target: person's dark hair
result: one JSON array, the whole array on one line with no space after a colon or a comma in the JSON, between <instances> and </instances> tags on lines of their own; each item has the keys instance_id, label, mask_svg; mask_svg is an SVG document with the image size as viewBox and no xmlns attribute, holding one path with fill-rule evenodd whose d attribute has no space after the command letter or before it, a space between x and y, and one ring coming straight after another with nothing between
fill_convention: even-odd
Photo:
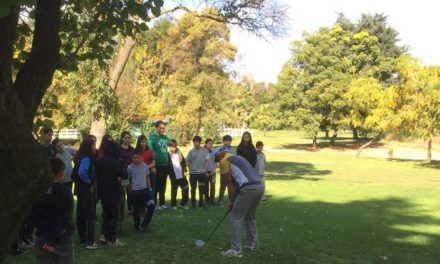
<instances>
[{"instance_id":1,"label":"person's dark hair","mask_svg":"<svg viewBox=\"0 0 440 264\"><path fill-rule=\"evenodd\" d=\"M142 150L140 148L136 148L133 153L133 156L136 155L142 156Z\"/></svg>"},{"instance_id":2,"label":"person's dark hair","mask_svg":"<svg viewBox=\"0 0 440 264\"><path fill-rule=\"evenodd\" d=\"M87 135L86 138L89 138L95 141L97 140L97 137L95 135L91 134L89 135Z\"/></svg>"},{"instance_id":3,"label":"person's dark hair","mask_svg":"<svg viewBox=\"0 0 440 264\"><path fill-rule=\"evenodd\" d=\"M177 141L174 139L170 139L168 145L169 146L177 147Z\"/></svg>"},{"instance_id":4,"label":"person's dark hair","mask_svg":"<svg viewBox=\"0 0 440 264\"><path fill-rule=\"evenodd\" d=\"M251 167L255 167L257 160L256 153L257 155L255 147L252 142L252 137L250 133L246 131L247 132L244 132L242 136L241 141L237 148L237 155L241 156L247 160L253 166ZM244 144L243 137L247 134L250 138L249 144L247 145Z\"/></svg>"},{"instance_id":5,"label":"person's dark hair","mask_svg":"<svg viewBox=\"0 0 440 264\"><path fill-rule=\"evenodd\" d=\"M86 137L81 143L79 149L77 153L77 158L81 158L85 156L89 156L93 155L93 150L92 148L95 141L94 140L92 137Z\"/></svg>"},{"instance_id":6,"label":"person's dark hair","mask_svg":"<svg viewBox=\"0 0 440 264\"><path fill-rule=\"evenodd\" d=\"M142 141L142 140L146 140L147 142L147 137L145 135L142 135L138 136L136 144L135 150L140 149L141 151L141 145L140 145ZM148 142L145 143L147 143L146 146L145 150L149 150L148 146Z\"/></svg>"},{"instance_id":7,"label":"person's dark hair","mask_svg":"<svg viewBox=\"0 0 440 264\"><path fill-rule=\"evenodd\" d=\"M122 144L122 141L125 136L128 135L131 137L131 135L129 131L124 131L121 133L120 140L119 144Z\"/></svg>"},{"instance_id":8,"label":"person's dark hair","mask_svg":"<svg viewBox=\"0 0 440 264\"><path fill-rule=\"evenodd\" d=\"M111 157L118 160L121 154L121 146L115 142L113 141L106 141L106 142L103 147L104 155L108 157Z\"/></svg>"},{"instance_id":9,"label":"person's dark hair","mask_svg":"<svg viewBox=\"0 0 440 264\"><path fill-rule=\"evenodd\" d=\"M205 145L209 143L209 142L213 142L213 139L209 138L205 140Z\"/></svg>"},{"instance_id":10,"label":"person's dark hair","mask_svg":"<svg viewBox=\"0 0 440 264\"><path fill-rule=\"evenodd\" d=\"M64 162L60 159L55 157L51 157L50 159L49 157L49 162L54 176L58 175L60 172L64 171L66 166L65 166Z\"/></svg>"},{"instance_id":11,"label":"person's dark hair","mask_svg":"<svg viewBox=\"0 0 440 264\"><path fill-rule=\"evenodd\" d=\"M241 139L240 145L241 145L243 144L244 146L244 141L243 139L245 135L248 135L250 139L249 144L251 146L253 146L252 137L250 133L251 132L246 131L244 132L243 133Z\"/></svg>"},{"instance_id":12,"label":"person's dark hair","mask_svg":"<svg viewBox=\"0 0 440 264\"><path fill-rule=\"evenodd\" d=\"M192 140L194 142L202 142L202 138L199 136L194 136Z\"/></svg>"},{"instance_id":13,"label":"person's dark hair","mask_svg":"<svg viewBox=\"0 0 440 264\"><path fill-rule=\"evenodd\" d=\"M261 147L259 146L264 147L264 145L262 141L257 141L256 143L256 147Z\"/></svg>"},{"instance_id":14,"label":"person's dark hair","mask_svg":"<svg viewBox=\"0 0 440 264\"><path fill-rule=\"evenodd\" d=\"M224 137L223 135L222 141L232 141L232 137L229 135L225 135Z\"/></svg>"},{"instance_id":15,"label":"person's dark hair","mask_svg":"<svg viewBox=\"0 0 440 264\"><path fill-rule=\"evenodd\" d=\"M104 148L105 144L108 142L114 142L114 141L111 135L107 134L105 134L102 139L99 149L100 151L104 151L105 153Z\"/></svg>"},{"instance_id":16,"label":"person's dark hair","mask_svg":"<svg viewBox=\"0 0 440 264\"><path fill-rule=\"evenodd\" d=\"M52 142L52 144L55 148L56 146L59 142L60 142L62 141L58 138L55 138Z\"/></svg>"},{"instance_id":17,"label":"person's dark hair","mask_svg":"<svg viewBox=\"0 0 440 264\"><path fill-rule=\"evenodd\" d=\"M49 127L44 127L42 130L43 135L47 135L49 133L53 133L53 129Z\"/></svg>"},{"instance_id":18,"label":"person's dark hair","mask_svg":"<svg viewBox=\"0 0 440 264\"><path fill-rule=\"evenodd\" d=\"M164 121L160 120L159 120L155 122L154 127L156 128L163 124L163 125L167 125L166 124Z\"/></svg>"}]
</instances>

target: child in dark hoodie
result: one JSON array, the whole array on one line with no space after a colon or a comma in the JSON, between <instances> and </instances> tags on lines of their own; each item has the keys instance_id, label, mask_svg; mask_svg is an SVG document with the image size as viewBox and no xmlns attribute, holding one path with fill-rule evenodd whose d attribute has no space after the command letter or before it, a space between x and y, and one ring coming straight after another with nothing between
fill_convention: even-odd
<instances>
[{"instance_id":1,"label":"child in dark hoodie","mask_svg":"<svg viewBox=\"0 0 440 264\"><path fill-rule=\"evenodd\" d=\"M62 160L58 158L51 158L49 160L54 176L54 183L50 188L38 201L31 210L31 220L37 230L36 233L35 256L36 255L36 264L49 263L70 264L74 262L73 250L73 237L72 232L74 229L72 222L73 206L73 196L70 189L63 184L65 166Z\"/></svg>"},{"instance_id":2,"label":"child in dark hoodie","mask_svg":"<svg viewBox=\"0 0 440 264\"><path fill-rule=\"evenodd\" d=\"M120 205L121 197L124 193L121 181L128 178L127 177L122 164L119 159L121 151L121 147L116 143L111 141L106 141L103 147L103 157L96 162L96 173L98 196L103 210L102 215L103 220L102 223L102 234L104 235L105 239L109 245L120 246L124 245L116 238L120 211Z\"/></svg>"}]
</instances>

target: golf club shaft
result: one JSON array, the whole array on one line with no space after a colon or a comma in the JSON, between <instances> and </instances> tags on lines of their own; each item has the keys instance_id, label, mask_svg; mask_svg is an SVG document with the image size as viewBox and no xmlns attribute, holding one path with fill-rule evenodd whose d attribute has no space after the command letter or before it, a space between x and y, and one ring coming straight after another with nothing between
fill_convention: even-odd
<instances>
[{"instance_id":1,"label":"golf club shaft","mask_svg":"<svg viewBox=\"0 0 440 264\"><path fill-rule=\"evenodd\" d=\"M210 239L214 233L218 228L222 222L230 212L230 210L227 210L227 212L225 214L220 220L217 224L215 228L212 231L206 240L205 244L206 243L210 240Z\"/></svg>"}]
</instances>

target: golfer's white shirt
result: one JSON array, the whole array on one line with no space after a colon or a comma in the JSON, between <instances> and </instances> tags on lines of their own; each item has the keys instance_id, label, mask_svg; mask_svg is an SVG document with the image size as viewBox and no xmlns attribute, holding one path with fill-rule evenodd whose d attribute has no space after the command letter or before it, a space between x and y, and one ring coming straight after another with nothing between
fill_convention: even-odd
<instances>
[{"instance_id":1,"label":"golfer's white shirt","mask_svg":"<svg viewBox=\"0 0 440 264\"><path fill-rule=\"evenodd\" d=\"M244 184L249 182L249 181L243 173L238 167L231 163L231 174L232 176L239 186L240 187Z\"/></svg>"}]
</instances>

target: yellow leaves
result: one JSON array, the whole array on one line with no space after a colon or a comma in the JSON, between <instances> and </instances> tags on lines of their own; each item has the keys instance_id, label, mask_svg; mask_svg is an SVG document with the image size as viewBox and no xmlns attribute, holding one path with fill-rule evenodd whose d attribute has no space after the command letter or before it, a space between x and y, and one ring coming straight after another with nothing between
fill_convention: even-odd
<instances>
[{"instance_id":1,"label":"yellow leaves","mask_svg":"<svg viewBox=\"0 0 440 264\"><path fill-rule=\"evenodd\" d=\"M359 40L364 38L369 37L369 33L365 31L361 31L361 32L356 33L353 35L353 39L355 40Z\"/></svg>"}]
</instances>

